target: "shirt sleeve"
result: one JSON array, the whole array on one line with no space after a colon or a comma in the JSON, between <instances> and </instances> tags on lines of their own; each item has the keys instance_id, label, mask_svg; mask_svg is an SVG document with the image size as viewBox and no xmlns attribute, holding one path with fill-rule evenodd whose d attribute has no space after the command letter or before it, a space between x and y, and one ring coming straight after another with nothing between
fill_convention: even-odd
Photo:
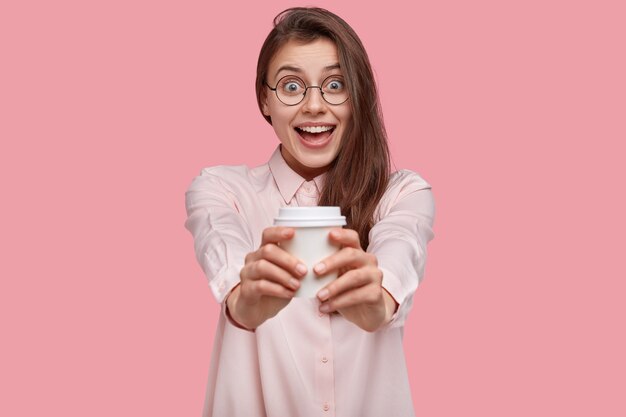
<instances>
[{"instance_id":1,"label":"shirt sleeve","mask_svg":"<svg viewBox=\"0 0 626 417\"><path fill-rule=\"evenodd\" d=\"M380 271L384 272L382 285L396 301L399 306L388 326L395 327L404 325L407 316L411 308L414 294L424 275L427 243L435 237L432 230L434 219L434 201L430 185L415 173L404 169L394 177L388 191L381 201L379 212L380 219L370 231L368 251L377 256Z\"/></svg>"},{"instance_id":2,"label":"shirt sleeve","mask_svg":"<svg viewBox=\"0 0 626 417\"><path fill-rule=\"evenodd\" d=\"M204 169L199 176L195 178L186 193L186 201L187 219L184 226L193 234L196 257L206 276L211 290L217 301L222 303L231 290L240 282L239 274L244 264L246 255L253 250L253 241L249 226L239 211L236 196L220 177L219 167Z\"/></svg>"}]
</instances>

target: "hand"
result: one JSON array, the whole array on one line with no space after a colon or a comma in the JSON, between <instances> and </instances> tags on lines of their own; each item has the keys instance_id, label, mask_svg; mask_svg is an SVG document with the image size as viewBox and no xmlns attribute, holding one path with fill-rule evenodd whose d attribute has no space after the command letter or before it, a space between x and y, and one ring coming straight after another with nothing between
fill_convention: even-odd
<instances>
[{"instance_id":1,"label":"hand","mask_svg":"<svg viewBox=\"0 0 626 417\"><path fill-rule=\"evenodd\" d=\"M231 293L227 300L228 310L233 320L247 329L254 329L270 318L274 316L289 303L300 285L300 279L306 274L307 268L303 263L280 247L279 243L291 239L295 232L293 228L279 227L269 227L263 231L261 247L255 251L248 254L245 260L245 264L240 273L241 283Z\"/></svg>"},{"instance_id":2,"label":"hand","mask_svg":"<svg viewBox=\"0 0 626 417\"><path fill-rule=\"evenodd\" d=\"M338 271L338 278L319 291L317 296L323 302L320 306L320 311L326 313L337 311L350 321L367 331L372 332L389 322L397 307L397 303L389 293L382 288L382 281L383 273L378 267L376 255L365 252L361 247L358 232L348 229L335 229L330 232L329 236L332 241L342 246L341 250L325 259L313 268L316 275L324 275L332 271Z\"/></svg>"}]
</instances>

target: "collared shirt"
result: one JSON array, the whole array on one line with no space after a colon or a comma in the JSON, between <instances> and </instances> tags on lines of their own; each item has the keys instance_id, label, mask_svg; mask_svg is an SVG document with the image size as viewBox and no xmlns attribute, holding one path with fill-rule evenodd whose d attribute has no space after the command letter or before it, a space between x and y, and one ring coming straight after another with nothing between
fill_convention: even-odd
<instances>
[{"instance_id":1,"label":"collared shirt","mask_svg":"<svg viewBox=\"0 0 626 417\"><path fill-rule=\"evenodd\" d=\"M240 281L239 274L247 254L259 248L263 230L271 226L281 206L316 206L325 180L324 174L308 182L290 168L282 157L279 146L268 163L252 169L245 166L219 166L203 169L200 176L195 178L186 194L187 219L185 226L193 235L197 259L207 276L212 293L222 306L211 359L203 416L256 417L351 417L410 416L414 414L402 343L403 324L411 307L414 292L423 277L427 244L433 237L434 206L430 185L414 172L402 170L392 174L389 186L378 205L367 251L375 255L383 275L383 286L400 305L391 322L374 332L367 332L337 314L320 314L318 299L295 298L280 312L253 331L241 329L227 317L224 302L228 294Z\"/></svg>"}]
</instances>

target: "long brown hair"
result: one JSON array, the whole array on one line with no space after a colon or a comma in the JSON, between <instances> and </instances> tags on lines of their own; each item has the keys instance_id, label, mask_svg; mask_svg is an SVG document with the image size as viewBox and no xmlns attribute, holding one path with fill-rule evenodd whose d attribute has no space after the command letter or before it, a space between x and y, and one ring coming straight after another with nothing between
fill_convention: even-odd
<instances>
[{"instance_id":1,"label":"long brown hair","mask_svg":"<svg viewBox=\"0 0 626 417\"><path fill-rule=\"evenodd\" d=\"M340 67L347 85L350 98L348 102L352 110L351 122L344 133L338 154L326 174L325 185L320 197L319 205L338 206L346 217L348 227L357 231L360 237L361 245L365 250L369 243L369 233L374 223L375 210L389 183L390 165L388 145L376 85L368 56L360 40L354 31L343 19L325 9L296 7L285 10L274 18L274 27L266 39L261 49L257 66L256 91L259 107L262 113L262 104L267 93L265 84L270 61L282 46L292 39L304 42L311 42L321 38L327 38L334 42L338 51ZM264 116L270 124L272 119L268 116Z\"/></svg>"}]
</instances>

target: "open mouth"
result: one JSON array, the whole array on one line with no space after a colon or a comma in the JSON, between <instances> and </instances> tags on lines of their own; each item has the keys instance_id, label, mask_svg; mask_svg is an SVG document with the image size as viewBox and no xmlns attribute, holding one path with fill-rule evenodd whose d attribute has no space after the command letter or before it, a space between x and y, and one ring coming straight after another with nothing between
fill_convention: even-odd
<instances>
[{"instance_id":1,"label":"open mouth","mask_svg":"<svg viewBox=\"0 0 626 417\"><path fill-rule=\"evenodd\" d=\"M305 146L316 147L320 147L326 145L330 141L332 134L337 126L331 125L327 125L325 126L310 126L296 127L295 130Z\"/></svg>"}]
</instances>

